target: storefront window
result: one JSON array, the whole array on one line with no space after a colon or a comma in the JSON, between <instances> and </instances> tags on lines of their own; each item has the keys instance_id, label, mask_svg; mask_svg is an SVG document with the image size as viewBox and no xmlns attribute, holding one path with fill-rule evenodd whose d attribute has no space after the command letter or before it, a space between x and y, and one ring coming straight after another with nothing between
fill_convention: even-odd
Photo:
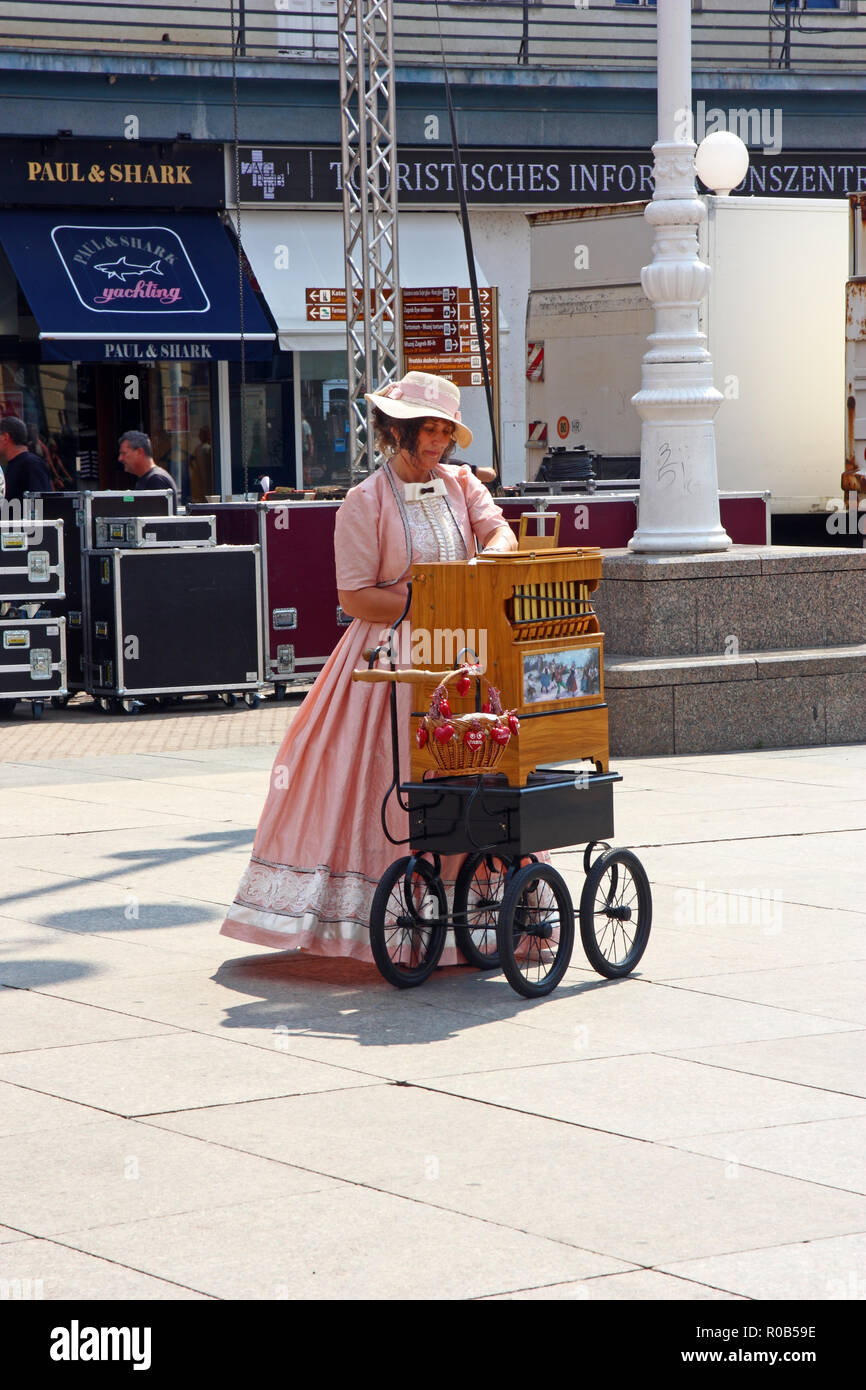
<instances>
[{"instance_id":1,"label":"storefront window","mask_svg":"<svg viewBox=\"0 0 866 1390\"><path fill-rule=\"evenodd\" d=\"M300 352L301 397L304 479L306 486L346 485L349 481L347 448L349 424L345 351Z\"/></svg>"},{"instance_id":2,"label":"storefront window","mask_svg":"<svg viewBox=\"0 0 866 1390\"><path fill-rule=\"evenodd\" d=\"M239 362L230 364L231 490L234 495L256 491L258 479L268 477L272 487L294 487L296 483L292 353L277 352L271 362L246 364L244 402L245 449L241 449L241 370ZM245 489L244 462L247 466L247 485Z\"/></svg>"},{"instance_id":3,"label":"storefront window","mask_svg":"<svg viewBox=\"0 0 866 1390\"><path fill-rule=\"evenodd\" d=\"M199 502L220 491L214 483L214 438L211 390L211 368L206 364L191 362L165 362L150 369L149 413L154 462L172 474L184 499Z\"/></svg>"},{"instance_id":4,"label":"storefront window","mask_svg":"<svg viewBox=\"0 0 866 1390\"><path fill-rule=\"evenodd\" d=\"M0 361L0 414L19 417L28 428L30 448L44 458L49 467L56 490L76 488L76 456L78 452L79 424L78 382L75 367L71 364L49 364Z\"/></svg>"}]
</instances>

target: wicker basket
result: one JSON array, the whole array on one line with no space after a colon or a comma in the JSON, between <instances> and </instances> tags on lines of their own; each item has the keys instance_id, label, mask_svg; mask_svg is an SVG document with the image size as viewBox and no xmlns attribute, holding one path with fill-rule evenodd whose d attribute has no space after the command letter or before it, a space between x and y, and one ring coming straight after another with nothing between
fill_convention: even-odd
<instances>
[{"instance_id":1,"label":"wicker basket","mask_svg":"<svg viewBox=\"0 0 866 1390\"><path fill-rule=\"evenodd\" d=\"M441 710L442 701L447 699L448 682L478 675L477 669L465 667L447 674L434 693L429 713L421 719L417 733L418 746L426 747L440 770L456 773L492 770L499 763L511 739L517 737L518 723L512 712L502 710L498 692L482 677L488 690L489 712L474 712L455 716Z\"/></svg>"}]
</instances>

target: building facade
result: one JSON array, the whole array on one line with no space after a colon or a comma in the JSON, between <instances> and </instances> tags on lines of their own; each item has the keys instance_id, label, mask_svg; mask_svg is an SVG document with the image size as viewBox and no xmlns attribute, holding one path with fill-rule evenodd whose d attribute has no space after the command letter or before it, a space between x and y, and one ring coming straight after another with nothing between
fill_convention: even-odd
<instances>
[{"instance_id":1,"label":"building facade","mask_svg":"<svg viewBox=\"0 0 866 1390\"><path fill-rule=\"evenodd\" d=\"M322 316L310 294L342 287L340 112L335 0L256 0L160 5L121 0L108 11L8 0L0 20L0 387L3 409L23 416L43 448L56 457L56 477L105 486L118 482L115 439L126 428L145 428L187 498L241 493L265 474L276 484L318 486L345 482L346 412L345 326L338 314ZM401 284L405 289L468 285L441 68L443 47L453 87L479 283L498 289L497 423L506 482L522 478L538 457L527 449L525 321L529 280L528 212L650 197L655 117L655 13L650 3L447 3L434 4L394 2ZM866 192L866 18L855 3L741 3L705 0L694 6L694 135L736 128L753 153L744 193L826 198ZM466 388L466 415L479 440L473 458L483 462L491 444L482 390Z\"/></svg>"}]
</instances>

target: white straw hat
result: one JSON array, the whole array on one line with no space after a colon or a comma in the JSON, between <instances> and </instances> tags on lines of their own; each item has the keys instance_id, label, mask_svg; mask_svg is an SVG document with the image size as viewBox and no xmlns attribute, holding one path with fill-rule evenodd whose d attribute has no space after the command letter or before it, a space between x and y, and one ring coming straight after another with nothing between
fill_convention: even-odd
<instances>
[{"instance_id":1,"label":"white straw hat","mask_svg":"<svg viewBox=\"0 0 866 1390\"><path fill-rule=\"evenodd\" d=\"M365 398L389 417L397 419L432 418L447 420L455 426L456 441L462 449L472 443L472 431L460 421L460 389L445 377L411 370L398 382L389 384L380 391L365 394Z\"/></svg>"}]
</instances>

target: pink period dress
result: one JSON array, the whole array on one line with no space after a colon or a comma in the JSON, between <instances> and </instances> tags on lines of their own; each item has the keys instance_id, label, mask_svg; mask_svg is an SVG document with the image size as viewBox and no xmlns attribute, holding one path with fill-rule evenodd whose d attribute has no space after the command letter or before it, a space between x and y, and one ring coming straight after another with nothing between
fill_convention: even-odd
<instances>
[{"instance_id":1,"label":"pink period dress","mask_svg":"<svg viewBox=\"0 0 866 1390\"><path fill-rule=\"evenodd\" d=\"M292 722L277 754L249 865L221 930L225 935L256 944L370 961L369 914L374 891L387 866L409 850L389 843L381 828L380 807L393 775L388 684L353 683L350 673L366 664L362 653L382 641L387 627L355 619L335 648ZM337 515L335 543L338 588L347 591L383 584L405 597L411 532L413 562L471 557L503 523L503 513L468 468L441 464L435 473L444 480L448 505L442 503L437 527L426 526L413 503L400 508L385 468L381 468L349 492ZM411 687L398 686L401 780L408 778ZM389 831L399 840L408 836L408 819L391 798L388 813ZM442 876L450 896L460 858L443 859ZM453 965L459 958L450 931L441 963ZM391 474L397 490L403 485Z\"/></svg>"}]
</instances>

